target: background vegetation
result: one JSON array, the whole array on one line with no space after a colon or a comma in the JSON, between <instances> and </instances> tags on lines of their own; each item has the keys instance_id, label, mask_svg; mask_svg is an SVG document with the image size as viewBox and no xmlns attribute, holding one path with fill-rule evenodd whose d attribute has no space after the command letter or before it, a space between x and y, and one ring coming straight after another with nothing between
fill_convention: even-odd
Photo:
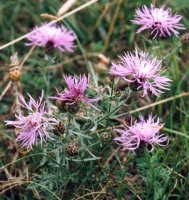
<instances>
[{"instance_id":1,"label":"background vegetation","mask_svg":"<svg viewBox=\"0 0 189 200\"><path fill-rule=\"evenodd\" d=\"M28 152L21 149L13 141L15 137L14 129L4 127L4 120L14 119L15 109L15 95L17 91L13 85L0 102L0 199L4 200L31 199L131 199L152 199L156 200L189 199L189 106L188 95L175 99L176 95L189 91L189 71L188 46L180 43L180 38L173 37L166 39L152 41L147 34L136 34L137 27L131 23L136 8L145 4L149 6L152 1L146 0L131 1L127 0L99 0L97 3L70 16L59 22L73 29L80 38L77 42L78 48L71 54L61 53L57 51L47 52L41 48L37 48L27 60L23 68L23 74L19 89L24 95L29 93L36 97L44 90L46 96L55 94L55 87L61 90L64 86L62 74L71 74L92 73L93 83L98 79L97 88L102 87L108 95L99 105L100 109L107 115L110 99L114 103L112 109L118 105L120 100L116 92L113 97L108 93L111 89L111 82L108 72L111 62L103 63L99 56L99 52L111 61L116 60L118 55L122 55L124 51L133 50L136 45L141 49L147 50L161 59L168 70L166 72L172 80L171 89L158 98L150 97L142 98L136 93L119 112L113 113L108 121L102 120L97 129L92 121L98 121L96 111L87 112L86 118L90 120L84 123L79 117L71 126L87 136L79 136L79 142L72 137L49 142L43 146L36 146L33 151ZM135 153L122 152L112 139L115 133L111 130L113 126L118 125L120 120L124 119L129 120L131 116L139 117L139 112L132 110L149 104L149 107L143 110L143 114L152 113L159 116L161 120L170 131L170 145L166 148L156 148L152 154L147 151ZM45 21L39 14L46 13L55 15L65 1L59 0L0 0L0 46L28 32L36 25ZM25 45L26 39L0 51L0 92L2 93L8 82L7 73L10 56L17 51L20 61L30 49ZM188 12L189 8L188 0L154 1L159 6L163 4L171 7L173 11L183 15L183 23L188 30L189 24ZM67 144L75 144L79 150L78 154L74 156L64 149ZM155 107L150 104L168 98L173 97L172 101L160 102ZM71 8L74 9L88 1L80 0ZM128 113L122 117L118 118L119 113ZM121 93L129 91L127 89ZM104 117L103 112L100 117ZM103 128L103 133L99 130Z\"/></svg>"}]
</instances>

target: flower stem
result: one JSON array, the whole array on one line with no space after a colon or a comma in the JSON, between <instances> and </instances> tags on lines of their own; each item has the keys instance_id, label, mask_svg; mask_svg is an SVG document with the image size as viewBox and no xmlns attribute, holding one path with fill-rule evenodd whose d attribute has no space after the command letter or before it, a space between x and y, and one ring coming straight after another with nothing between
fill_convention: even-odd
<instances>
[{"instance_id":1,"label":"flower stem","mask_svg":"<svg viewBox=\"0 0 189 200\"><path fill-rule=\"evenodd\" d=\"M189 139L189 135L186 134L181 132L177 131L167 128L163 127L162 130L167 131L165 132L173 133L177 135L179 135L185 137Z\"/></svg>"},{"instance_id":2,"label":"flower stem","mask_svg":"<svg viewBox=\"0 0 189 200\"><path fill-rule=\"evenodd\" d=\"M110 99L109 103L108 112L109 114L111 110L112 101L113 97L114 85L114 77L112 78L111 87ZM106 125L107 128L109 120L109 115L107 118Z\"/></svg>"},{"instance_id":3,"label":"flower stem","mask_svg":"<svg viewBox=\"0 0 189 200\"><path fill-rule=\"evenodd\" d=\"M101 122L102 121L110 116L115 112L121 107L125 104L131 95L131 93L129 93L127 99L126 97L125 101L121 102L119 105L106 115L97 121L97 123Z\"/></svg>"}]
</instances>

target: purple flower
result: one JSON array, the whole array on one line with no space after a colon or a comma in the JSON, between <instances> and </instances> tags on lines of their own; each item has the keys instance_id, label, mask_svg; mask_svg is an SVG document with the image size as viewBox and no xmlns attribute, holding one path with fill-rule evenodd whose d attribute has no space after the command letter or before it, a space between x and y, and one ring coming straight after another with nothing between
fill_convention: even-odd
<instances>
[{"instance_id":1,"label":"purple flower","mask_svg":"<svg viewBox=\"0 0 189 200\"><path fill-rule=\"evenodd\" d=\"M166 9L165 6L160 7L162 8L156 8L152 3L150 8L148 8L145 6L143 6L140 10L139 7L136 11L135 19L131 21L135 24L140 25L141 25L141 28L138 29L137 33L139 33L147 29L151 29L151 34L153 37L154 38L158 36L164 37L169 36L170 36L173 34L178 37L179 33L177 30L178 29L185 29L183 25L180 23L179 23L182 18L182 16L175 14L173 15L170 8Z\"/></svg>"},{"instance_id":2,"label":"purple flower","mask_svg":"<svg viewBox=\"0 0 189 200\"><path fill-rule=\"evenodd\" d=\"M53 115L45 110L45 103L41 100L43 100L43 93L42 91L41 97L36 101L29 95L30 99L28 103L27 103L22 95L20 95L19 100L19 104L28 111L27 116L25 116L21 113L18 114L20 115L16 115L17 120L13 121L5 121L7 126L8 125L13 125L16 129L18 132L18 136L16 140L17 142L21 142L21 147L25 147L29 149L32 149L33 145L37 144L37 141L40 139L41 143L49 138L50 138L49 133L53 128L54 125L58 123L56 119L53 116Z\"/></svg>"},{"instance_id":3,"label":"purple flower","mask_svg":"<svg viewBox=\"0 0 189 200\"><path fill-rule=\"evenodd\" d=\"M89 77L86 77L85 73L84 75L78 77L69 75L70 76L64 76L65 82L66 80L67 87L64 91L60 92L57 91L58 95L55 97L50 97L59 100L62 102L66 102L65 103L70 105L83 101L87 103L87 105L89 105L97 109L93 104L92 106L92 102L99 100L99 98L92 99L88 98L85 94L85 90L87 89L89 80Z\"/></svg>"},{"instance_id":4,"label":"purple flower","mask_svg":"<svg viewBox=\"0 0 189 200\"><path fill-rule=\"evenodd\" d=\"M115 138L114 140L120 145L121 145L123 150L134 150L140 147L141 142L144 142L150 144L152 148L151 147L151 152L153 149L155 144L157 144L161 146L166 146L168 143L168 137L164 135L159 133L160 129L165 125L159 123L159 119L158 117L156 121L155 118L157 117L153 117L150 115L148 119L145 121L143 117L144 116L140 116L140 121L138 122L136 121L130 126L125 125L124 129L116 129L114 130L121 134L120 136Z\"/></svg>"},{"instance_id":5,"label":"purple flower","mask_svg":"<svg viewBox=\"0 0 189 200\"><path fill-rule=\"evenodd\" d=\"M57 25L53 24L45 24L47 23L43 24L39 27L35 27L27 36L27 38L30 42L25 45L27 45L32 46L30 45L35 45L43 47L51 46L54 48L58 48L60 51L65 52L65 51L69 52L73 52L73 49L77 46L75 46L74 42L77 38L76 34L71 30L68 30L66 27L62 26L58 27Z\"/></svg>"},{"instance_id":6,"label":"purple flower","mask_svg":"<svg viewBox=\"0 0 189 200\"><path fill-rule=\"evenodd\" d=\"M111 75L123 78L126 81L130 83L135 86L137 90L143 89L143 96L147 95L147 91L150 90L154 95L158 96L160 94L158 93L163 93L162 89L167 90L169 89L165 88L169 85L171 80L164 76L161 76L162 71L161 66L162 68L162 61L157 59L156 57L151 57L146 53L142 51L138 52L136 49L134 53L125 53L125 55L121 57L120 58L120 62L118 63L112 63L112 68L111 66L110 73Z\"/></svg>"}]
</instances>

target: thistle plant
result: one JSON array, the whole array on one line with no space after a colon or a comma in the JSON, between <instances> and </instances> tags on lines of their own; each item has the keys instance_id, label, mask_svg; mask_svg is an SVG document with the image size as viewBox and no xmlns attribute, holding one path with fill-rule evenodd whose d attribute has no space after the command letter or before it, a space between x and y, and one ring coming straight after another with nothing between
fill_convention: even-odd
<instances>
[{"instance_id":1,"label":"thistle plant","mask_svg":"<svg viewBox=\"0 0 189 200\"><path fill-rule=\"evenodd\" d=\"M147 120L145 120L143 116L140 116L140 120L139 122L135 121L133 125L132 123L131 126L127 126L123 129L116 129L114 130L121 134L117 138L116 136L115 141L123 147L123 150L134 150L138 148L140 148L140 144L143 142L148 143L150 146L151 144L151 152L154 148L154 144L157 144L161 146L166 146L167 144L168 137L163 135L159 134L159 131L162 129L163 125L159 124L159 117L156 122L155 119L155 117L152 117L151 114Z\"/></svg>"},{"instance_id":2,"label":"thistle plant","mask_svg":"<svg viewBox=\"0 0 189 200\"><path fill-rule=\"evenodd\" d=\"M71 107L72 108L76 107L76 112L77 110L77 106L79 110L79 107L81 103L81 102L85 102L86 104L91 106L97 109L93 104L92 106L92 102L99 100L99 98L91 99L85 96L85 91L88 85L89 79L90 78L85 75L79 77L75 77L70 75L71 76L64 76L65 81L68 87L62 92L58 92L57 90L57 96L49 98L53 98L57 100L57 105L61 111L71 111Z\"/></svg>"},{"instance_id":3,"label":"thistle plant","mask_svg":"<svg viewBox=\"0 0 189 200\"><path fill-rule=\"evenodd\" d=\"M29 46L34 45L36 45L42 47L49 47L56 48L63 52L67 51L68 52L73 52L73 49L77 46L75 46L74 42L77 38L76 34L71 30L68 30L66 27L62 26L58 27L57 25L53 24L43 24L39 27L35 27L27 36L27 38L29 41L29 42L25 44Z\"/></svg>"},{"instance_id":4,"label":"thistle plant","mask_svg":"<svg viewBox=\"0 0 189 200\"><path fill-rule=\"evenodd\" d=\"M179 77L177 58L181 52L181 44L178 38L181 31L185 29L182 20L183 16L172 11L168 6L151 4L150 7L143 5L138 9L135 2L131 3L134 7L129 7L132 11L127 22L129 36L132 34L136 35L129 47L121 45L118 52L112 42L107 45L111 38L120 42L118 35L112 31L112 27L120 29L114 25L119 13L123 13L125 2L118 0L109 4L101 3L107 7L97 20L91 15L92 11L97 12L99 8L95 6L82 11L88 13L83 17L86 24L90 20L90 26L85 24L75 17L67 19L68 13L62 16L45 13L46 19L53 19L35 26L23 37L27 42L21 42L24 50L31 46L29 51L22 60L17 63L20 75L18 80L9 79L16 88L15 98L9 113L3 120L3 132L7 145L6 150L10 158L14 153L14 159L6 160L2 159L0 170L0 177L5 184L0 187L0 194L5 199L60 199L168 199L182 191L181 199L187 196L185 189L188 185L188 175L184 174L188 172L185 167L186 163L182 164L187 156L180 149L180 142L187 144L189 137L185 128L187 124L186 119L183 120L182 131L179 131L179 125L175 119L178 115L173 116L175 109L175 101L168 107L161 104L189 95L187 92L173 96L178 89L184 82L186 75L177 86L174 80ZM98 37L104 37L105 30L99 24L103 18L108 28L108 20L111 20L110 27L105 39L103 48L99 48L101 43L90 41L90 37L95 38L91 33L97 33ZM188 116L187 111L183 110L188 104L182 101L176 108L181 116ZM70 12L70 15L98 1L92 0ZM113 4L117 5L112 20L107 14ZM100 66L98 62L99 56L103 61L103 73L99 70L95 70L95 66ZM10 88L3 90L0 100L11 98L7 92ZM162 38L168 38L174 41L171 45L171 51L166 55L166 48L169 48L169 42ZM146 38L143 30L150 30L151 38ZM42 47L47 50L50 46L52 54L46 51L42 51ZM139 25L140 29L136 30L133 24ZM21 192L27 188L28 194ZM10 185L9 180L14 180ZM179 118L179 124L183 119ZM175 67L173 73L173 63ZM19 189L14 187L19 185ZM177 154L176 149L180 150ZM179 186L174 181L178 182Z\"/></svg>"},{"instance_id":5,"label":"thistle plant","mask_svg":"<svg viewBox=\"0 0 189 200\"><path fill-rule=\"evenodd\" d=\"M164 5L159 8L151 4L150 8L146 8L148 7L144 5L141 9L139 7L136 11L135 19L131 21L135 24L140 25L141 25L141 28L138 29L137 33L139 33L147 29L151 29L151 34L153 37L154 38L160 36L160 37L164 37L174 35L178 36L179 34L178 30L181 29L185 29L183 25L180 22L182 18L182 16L177 14L172 14L170 8L165 8L165 6Z\"/></svg>"},{"instance_id":6,"label":"thistle plant","mask_svg":"<svg viewBox=\"0 0 189 200\"><path fill-rule=\"evenodd\" d=\"M147 95L148 91L148 90L153 94L157 96L161 93L162 93L162 90L167 90L167 85L168 87L171 81L170 79L166 77L161 75L163 71L161 65L162 65L162 61L157 59L156 57L150 57L147 53L143 52L139 52L135 50L134 54L130 53L129 52L124 55L126 56L120 57L121 61L117 64L112 62L112 66L110 70L111 75L122 78L126 81L130 83L131 86L137 90L143 90L143 96Z\"/></svg>"},{"instance_id":7,"label":"thistle plant","mask_svg":"<svg viewBox=\"0 0 189 200\"><path fill-rule=\"evenodd\" d=\"M27 116L24 116L20 111L19 115L16 115L17 120L15 121L6 121L7 126L8 125L12 125L17 129L18 135L17 139L16 140L17 142L21 142L21 146L29 149L31 148L32 150L33 145L37 143L38 139L39 141L40 139L41 143L51 137L49 135L50 130L52 130L54 125L58 123L58 122L51 113L47 112L45 108L45 103L41 102L43 101L43 93L42 91L41 97L36 101L29 95L30 99L28 103L27 103L22 95L21 94L19 103L22 107L27 109Z\"/></svg>"}]
</instances>

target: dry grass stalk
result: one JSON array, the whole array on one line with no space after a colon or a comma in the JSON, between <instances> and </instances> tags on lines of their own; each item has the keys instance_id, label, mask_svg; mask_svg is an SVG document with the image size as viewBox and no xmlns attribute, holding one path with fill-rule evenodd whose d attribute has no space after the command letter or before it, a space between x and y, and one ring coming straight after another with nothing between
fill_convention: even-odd
<instances>
[{"instance_id":1,"label":"dry grass stalk","mask_svg":"<svg viewBox=\"0 0 189 200\"><path fill-rule=\"evenodd\" d=\"M73 14L81 10L82 10L87 7L99 1L97 0L92 0L84 4L69 12L62 16L57 19L50 22L47 24L54 24L59 21L60 21L65 18L72 15ZM6 43L7 44L1 46L0 49L1 50L8 47L9 46L10 46L26 38L29 33L26 34L16 39L11 41L12 42Z\"/></svg>"},{"instance_id":2,"label":"dry grass stalk","mask_svg":"<svg viewBox=\"0 0 189 200\"><path fill-rule=\"evenodd\" d=\"M57 15L58 17L62 15L68 11L77 1L78 0L67 0L67 2L63 4L59 10L58 9Z\"/></svg>"}]
</instances>

